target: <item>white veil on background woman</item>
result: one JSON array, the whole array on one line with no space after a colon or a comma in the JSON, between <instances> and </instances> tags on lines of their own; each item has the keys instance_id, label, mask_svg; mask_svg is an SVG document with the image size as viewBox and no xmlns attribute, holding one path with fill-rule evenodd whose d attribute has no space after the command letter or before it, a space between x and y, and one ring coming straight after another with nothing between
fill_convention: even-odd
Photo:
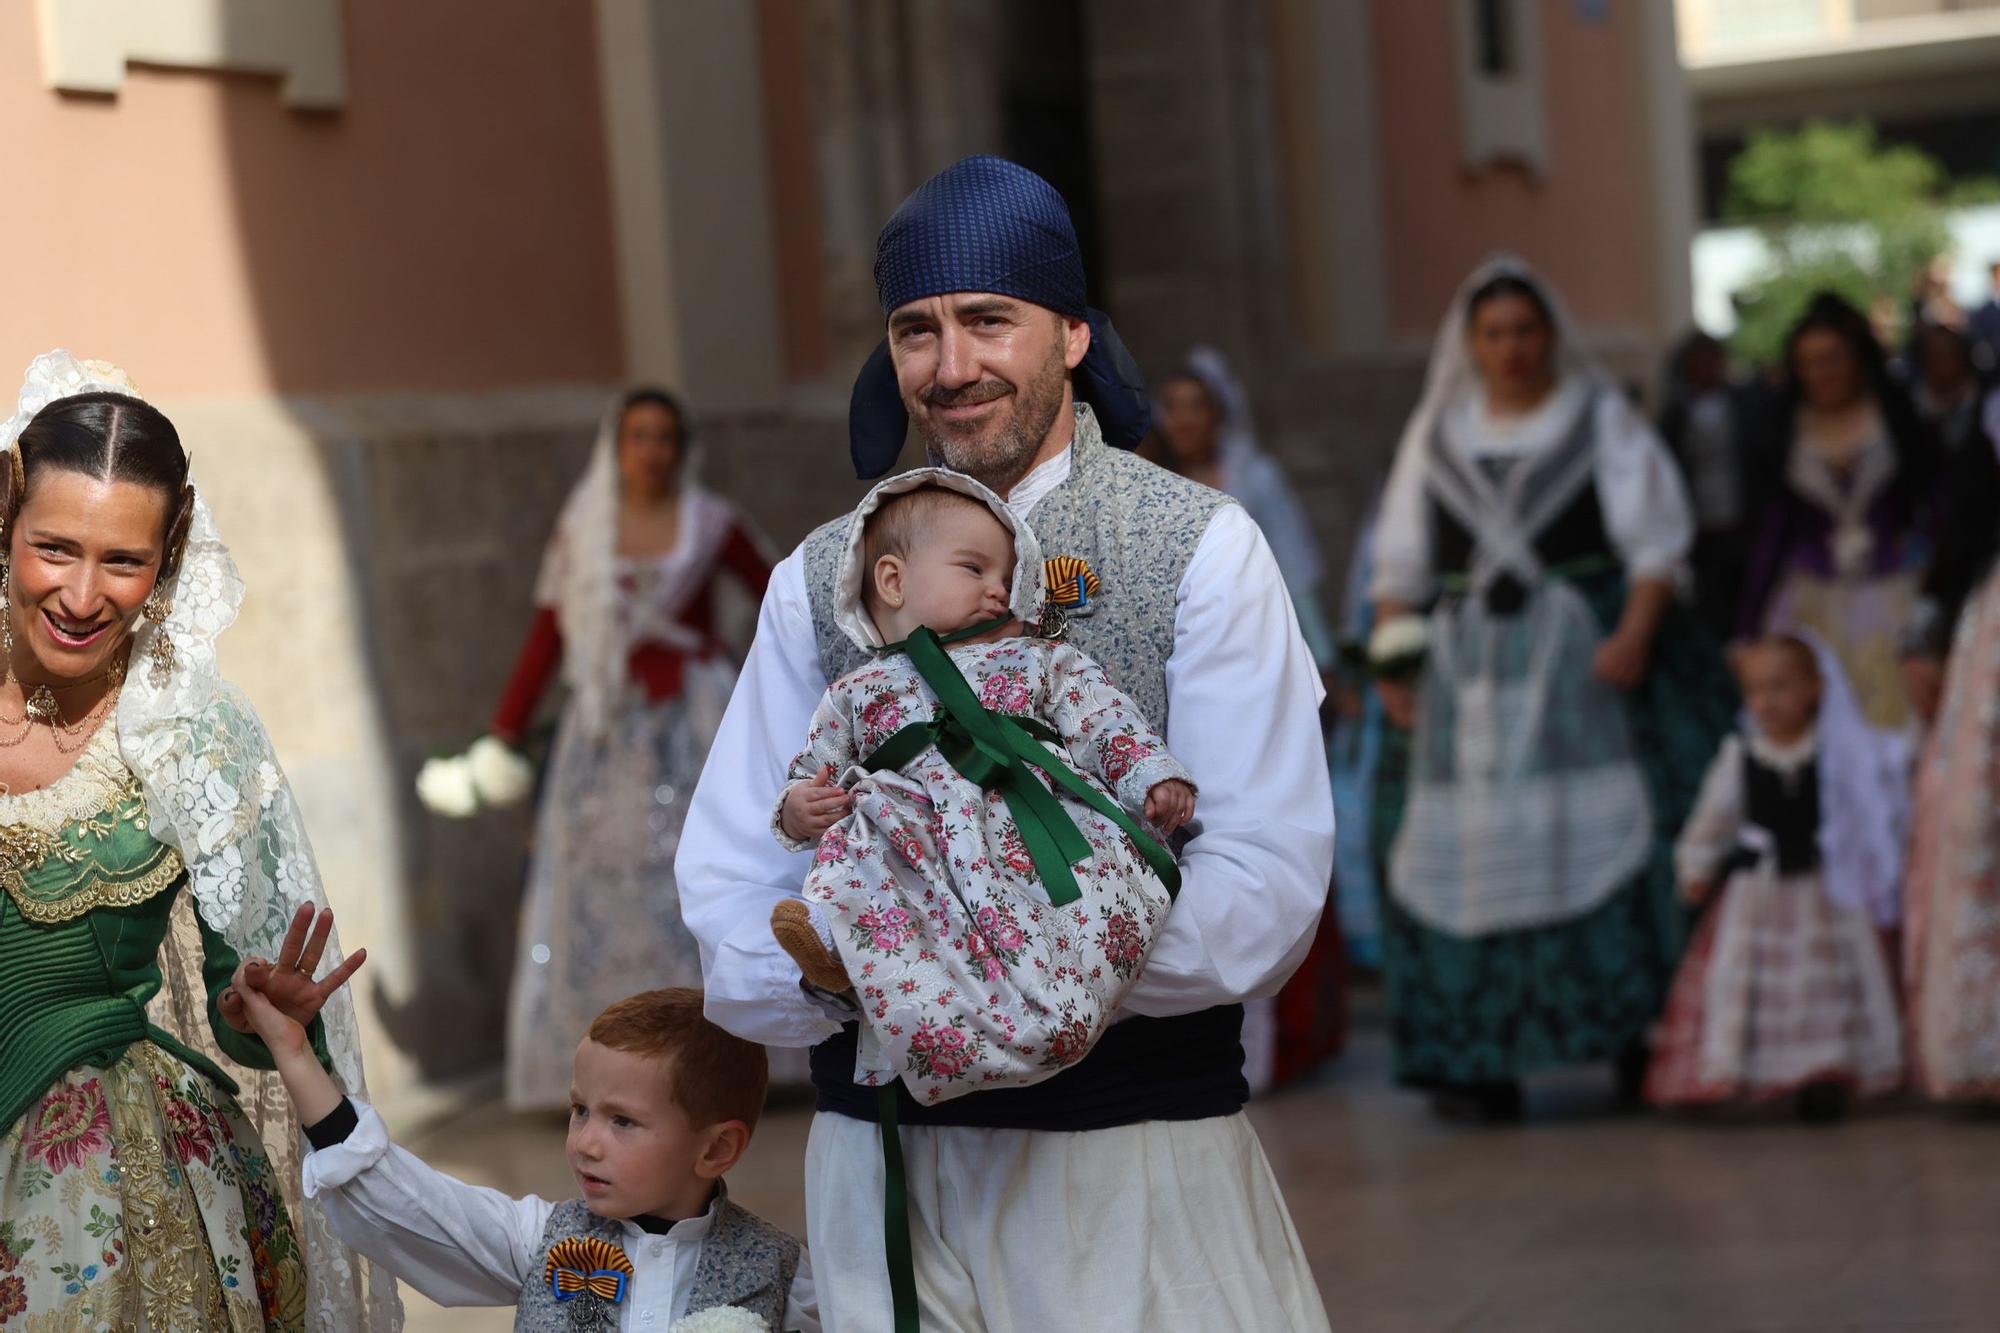
<instances>
[{"instance_id":1,"label":"white veil on background woman","mask_svg":"<svg viewBox=\"0 0 2000 1333\"><path fill-rule=\"evenodd\" d=\"M1225 491L1241 502L1262 530L1284 577L1300 599L1314 594L1324 576L1324 559L1303 508L1276 461L1259 445L1247 391L1220 350L1200 344L1188 352L1184 365L1203 384L1219 413L1217 456Z\"/></svg>"},{"instance_id":2,"label":"white veil on background woman","mask_svg":"<svg viewBox=\"0 0 2000 1333\"><path fill-rule=\"evenodd\" d=\"M200 939L188 903L244 957L275 958L298 905L326 906L326 898L296 801L262 725L247 700L218 671L215 642L237 617L246 589L197 487L184 555L166 589L172 608L163 626L141 621L115 717L122 760L141 780L154 835L180 853L189 873L190 892L176 908L174 928L160 958L165 983L153 1009L162 1026L236 1074L242 1111L258 1131L295 1223L308 1272L307 1327L315 1333L392 1333L403 1318L394 1278L336 1241L320 1207L299 1191L302 1132L277 1074L236 1067L219 1052L208 1029ZM0 427L0 454L12 449L36 411L58 399L96 390L140 396L121 370L56 349L29 366L16 413ZM336 1080L351 1095L366 1096L352 994L344 988L332 995L321 1015ZM170 636L176 666L157 682L145 665L156 635ZM330 970L342 957L337 938L330 939L322 962Z\"/></svg>"},{"instance_id":3,"label":"white veil on background woman","mask_svg":"<svg viewBox=\"0 0 2000 1333\"><path fill-rule=\"evenodd\" d=\"M1827 898L1840 907L1866 913L1878 928L1894 929L1902 923L1901 896L1905 848L1910 830L1912 753L1905 735L1871 726L1832 646L1816 632L1802 628L1788 633L1808 645L1815 657L1822 687L1817 724L1819 759L1817 769L1821 808L1818 840Z\"/></svg>"},{"instance_id":4,"label":"white veil on background woman","mask_svg":"<svg viewBox=\"0 0 2000 1333\"><path fill-rule=\"evenodd\" d=\"M588 464L565 502L544 555L535 590L536 605L556 609L562 632L564 679L579 720L587 733L599 737L612 722L619 696L629 687L627 674L634 627L619 614L617 545L620 513L620 488L617 453L627 393L615 396L602 416ZM736 518L733 509L695 481L699 458L683 442L680 475L682 529L676 543L681 552L718 552ZM710 562L679 560L668 564L669 587L657 590L652 603L671 612L693 597L707 581ZM690 672L689 702L700 734L711 739L733 680L733 671L722 684L720 705L714 701L715 690L698 669ZM647 635L699 655L708 645L663 613L645 624ZM688 422L678 422L685 442Z\"/></svg>"},{"instance_id":5,"label":"white veil on background woman","mask_svg":"<svg viewBox=\"0 0 2000 1333\"><path fill-rule=\"evenodd\" d=\"M1399 440L1382 500L1378 525L1373 598L1390 598L1414 606L1426 601L1430 593L1429 527L1423 480L1427 450L1443 413L1479 388L1480 378L1470 354L1468 334L1472 297L1496 278L1512 277L1530 285L1543 297L1553 326L1553 348L1557 383L1602 384L1607 377L1579 352L1573 324L1558 294L1519 257L1503 253L1489 256L1460 284L1443 316L1428 364L1421 397Z\"/></svg>"}]
</instances>

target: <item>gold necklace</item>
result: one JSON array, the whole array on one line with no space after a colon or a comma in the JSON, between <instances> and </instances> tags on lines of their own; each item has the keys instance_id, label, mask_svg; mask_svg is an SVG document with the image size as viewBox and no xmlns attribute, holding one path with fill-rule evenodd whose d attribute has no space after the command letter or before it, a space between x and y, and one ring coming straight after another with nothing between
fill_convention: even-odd
<instances>
[{"instance_id":1,"label":"gold necklace","mask_svg":"<svg viewBox=\"0 0 2000 1333\"><path fill-rule=\"evenodd\" d=\"M53 744L58 752L65 755L73 754L87 746L121 692L121 687L114 687L85 715L73 722L63 722L57 714L45 719L34 716L19 718L0 718L0 724L21 726L22 730L11 738L0 738L0 748L14 748L24 743L32 733L38 720L48 726Z\"/></svg>"},{"instance_id":2,"label":"gold necklace","mask_svg":"<svg viewBox=\"0 0 2000 1333\"><path fill-rule=\"evenodd\" d=\"M3 680L23 690L24 714L19 717L0 716L0 725L19 726L23 729L11 739L0 739L0 748L14 748L25 742L36 724L48 726L57 752L71 755L85 746L111 705L120 694L126 673L126 660L120 656L104 671L95 676L57 686L41 683L31 693L15 676L10 661ZM113 685L92 709L74 722L64 721L55 695L69 692L109 679ZM64 745L65 735L76 743Z\"/></svg>"}]
</instances>

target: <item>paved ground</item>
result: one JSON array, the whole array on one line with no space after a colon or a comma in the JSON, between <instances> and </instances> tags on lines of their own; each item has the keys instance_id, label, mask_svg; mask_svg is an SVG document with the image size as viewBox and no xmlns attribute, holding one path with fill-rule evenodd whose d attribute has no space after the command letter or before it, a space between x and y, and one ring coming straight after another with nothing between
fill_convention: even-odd
<instances>
[{"instance_id":1,"label":"paved ground","mask_svg":"<svg viewBox=\"0 0 2000 1333\"><path fill-rule=\"evenodd\" d=\"M1389 1087L1382 1036L1364 1027L1350 1052L1310 1086L1261 1102L1252 1110L1314 1264L1336 1331L1358 1333L1949 1333L2000 1330L2000 1120L1903 1108L1872 1113L1835 1129L1807 1129L1784 1121L1714 1124L1606 1114L1608 1087L1581 1075L1533 1090L1529 1125L1488 1131L1436 1122L1418 1099ZM568 1192L558 1121L476 1110L434 1123L408 1140L437 1165L513 1191ZM782 1225L803 1228L798 1179L808 1113L794 1106L770 1113L732 1187L741 1201ZM499 1333L511 1327L511 1311L438 1310L411 1293L409 1333Z\"/></svg>"}]
</instances>

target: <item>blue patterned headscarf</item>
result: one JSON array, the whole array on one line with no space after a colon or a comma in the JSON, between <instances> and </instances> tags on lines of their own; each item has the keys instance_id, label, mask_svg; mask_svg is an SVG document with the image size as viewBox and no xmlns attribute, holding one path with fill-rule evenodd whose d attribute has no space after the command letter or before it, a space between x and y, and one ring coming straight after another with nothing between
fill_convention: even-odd
<instances>
[{"instance_id":1,"label":"blue patterned headscarf","mask_svg":"<svg viewBox=\"0 0 2000 1333\"><path fill-rule=\"evenodd\" d=\"M923 183L897 210L879 235L874 275L885 316L909 302L945 293L990 292L1025 300L1090 324L1093 341L1074 375L1076 397L1092 405L1107 443L1133 448L1150 428L1150 408L1140 373L1105 315L1088 305L1081 253L1067 205L1058 191L1038 174L1000 157L982 155L963 159ZM871 355L856 382L850 404L850 448L858 478L873 479L889 471L901 451L908 425L886 339Z\"/></svg>"}]
</instances>

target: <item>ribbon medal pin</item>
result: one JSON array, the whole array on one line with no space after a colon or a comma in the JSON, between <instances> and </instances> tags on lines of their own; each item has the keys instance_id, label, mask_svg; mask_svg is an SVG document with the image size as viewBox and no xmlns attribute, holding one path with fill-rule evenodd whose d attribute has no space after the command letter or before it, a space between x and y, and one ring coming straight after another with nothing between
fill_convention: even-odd
<instances>
[{"instance_id":1,"label":"ribbon medal pin","mask_svg":"<svg viewBox=\"0 0 2000 1333\"><path fill-rule=\"evenodd\" d=\"M1090 614L1091 601L1101 589L1101 581L1084 559L1072 556L1056 556L1045 560L1046 603L1042 623L1038 631L1042 638L1061 639L1070 620Z\"/></svg>"},{"instance_id":2,"label":"ribbon medal pin","mask_svg":"<svg viewBox=\"0 0 2000 1333\"><path fill-rule=\"evenodd\" d=\"M1101 588L1101 581L1084 559L1072 556L1056 556L1045 560L1045 575L1049 601L1072 616L1086 610Z\"/></svg>"},{"instance_id":3,"label":"ribbon medal pin","mask_svg":"<svg viewBox=\"0 0 2000 1333\"><path fill-rule=\"evenodd\" d=\"M635 1270L630 1260L618 1246L597 1237L568 1237L551 1246L544 1276L556 1301L570 1305L573 1325L584 1327L616 1327L610 1308L624 1302Z\"/></svg>"}]
</instances>

